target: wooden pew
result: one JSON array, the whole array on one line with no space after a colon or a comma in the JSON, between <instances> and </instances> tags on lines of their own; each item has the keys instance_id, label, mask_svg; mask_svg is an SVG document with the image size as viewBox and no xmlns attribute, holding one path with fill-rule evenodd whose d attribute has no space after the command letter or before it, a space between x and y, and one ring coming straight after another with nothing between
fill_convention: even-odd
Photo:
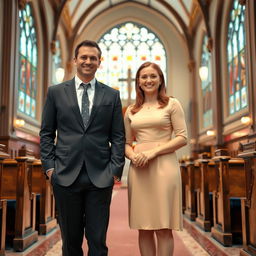
<instances>
[{"instance_id":1,"label":"wooden pew","mask_svg":"<svg viewBox=\"0 0 256 256\"><path fill-rule=\"evenodd\" d=\"M200 157L197 161L199 164L199 173L200 177L199 178L200 182L199 187L197 191L197 214L196 223L199 227L205 231L211 231L211 228L213 224L213 219L212 204L210 200L210 193L217 190L216 189L216 181L217 179L215 169L215 162L213 162L210 158L210 154L208 153L203 153L198 156Z\"/></svg>"},{"instance_id":2,"label":"wooden pew","mask_svg":"<svg viewBox=\"0 0 256 256\"><path fill-rule=\"evenodd\" d=\"M36 207L35 194L32 193L31 182L31 175L28 175L28 163L34 160L23 157L18 157L15 159L5 159L0 163L2 172L1 189L0 193L3 198L9 200L16 200L15 225L13 244L13 249L16 251L23 251L32 244L38 240L38 233L35 229L35 213Z\"/></svg>"},{"instance_id":3,"label":"wooden pew","mask_svg":"<svg viewBox=\"0 0 256 256\"><path fill-rule=\"evenodd\" d=\"M0 199L0 207L1 217L0 222L1 220L0 227L0 240L1 238L0 245L0 256L5 255L5 245L6 229L6 216L7 202L6 200Z\"/></svg>"},{"instance_id":4,"label":"wooden pew","mask_svg":"<svg viewBox=\"0 0 256 256\"><path fill-rule=\"evenodd\" d=\"M216 171L217 183L216 190L213 194L213 207L214 225L211 230L212 235L214 238L225 246L231 246L234 238L234 234L238 234L242 232L241 227L235 225L241 223L241 217L237 216L236 222L233 223L233 228L231 225L231 221L230 198L236 198L240 199L245 197L245 181L244 160L241 158L232 158L228 155L226 150L219 149L215 151L215 156L213 159L216 164Z\"/></svg>"},{"instance_id":5,"label":"wooden pew","mask_svg":"<svg viewBox=\"0 0 256 256\"><path fill-rule=\"evenodd\" d=\"M52 230L57 227L57 221L55 217L55 202L54 198L49 181L50 180L46 180L46 178L42 170L42 165L40 160L36 159L32 164L31 166L32 180L32 192L33 192L40 195L40 205L39 226L39 234L44 235L45 235Z\"/></svg>"},{"instance_id":6,"label":"wooden pew","mask_svg":"<svg viewBox=\"0 0 256 256\"><path fill-rule=\"evenodd\" d=\"M249 142L241 145L241 152L238 156L243 158L245 160L246 186L246 199L242 199L242 222L243 244L243 248L240 253L241 256L256 256L256 143L254 140L253 142Z\"/></svg>"},{"instance_id":7,"label":"wooden pew","mask_svg":"<svg viewBox=\"0 0 256 256\"><path fill-rule=\"evenodd\" d=\"M178 162L180 162L180 168L182 184L182 210L183 214L185 213L186 205L186 200L185 196L186 190L185 190L187 182L187 174L185 161L186 160L182 159Z\"/></svg>"},{"instance_id":8,"label":"wooden pew","mask_svg":"<svg viewBox=\"0 0 256 256\"><path fill-rule=\"evenodd\" d=\"M57 227L57 221L55 217L55 202L50 183L46 178L42 170L42 165L40 159L34 159L34 161L29 164L29 168L31 177L32 187L32 192L40 196L39 203L40 201L39 218L39 223L35 226L38 226L40 236L41 235L45 235L52 230ZM33 152L24 146L18 151L20 156L34 157Z\"/></svg>"},{"instance_id":9,"label":"wooden pew","mask_svg":"<svg viewBox=\"0 0 256 256\"><path fill-rule=\"evenodd\" d=\"M195 221L197 214L197 204L196 206L197 201L196 196L197 192L196 191L199 187L200 182L199 179L199 166L197 162L195 162L191 159L189 159L189 160L185 162L187 179L187 183L185 187L185 195L186 203L185 216L189 218L191 221Z\"/></svg>"},{"instance_id":10,"label":"wooden pew","mask_svg":"<svg viewBox=\"0 0 256 256\"><path fill-rule=\"evenodd\" d=\"M6 153L4 152L5 146L5 145L0 144L0 256L6 255L5 254L5 248L6 230L6 218L7 202L5 198L4 200L1 193L2 189L2 184L3 176L2 178L3 172L2 163L4 159L7 159L11 157Z\"/></svg>"}]
</instances>

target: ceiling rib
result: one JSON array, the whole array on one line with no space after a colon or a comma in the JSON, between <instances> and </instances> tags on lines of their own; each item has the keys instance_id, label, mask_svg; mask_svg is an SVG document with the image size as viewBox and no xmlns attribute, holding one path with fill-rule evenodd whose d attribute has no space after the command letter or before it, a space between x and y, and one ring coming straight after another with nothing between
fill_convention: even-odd
<instances>
[{"instance_id":1,"label":"ceiling rib","mask_svg":"<svg viewBox=\"0 0 256 256\"><path fill-rule=\"evenodd\" d=\"M189 55L191 59L193 58L192 51L192 47L191 42L192 44L191 36L188 32L188 29L186 25L181 17L177 12L170 4L163 0L156 0L168 9L174 16L177 20L177 21L180 25L184 33L185 39L188 49Z\"/></svg>"},{"instance_id":2,"label":"ceiling rib","mask_svg":"<svg viewBox=\"0 0 256 256\"><path fill-rule=\"evenodd\" d=\"M71 21L73 19L77 12L77 11L81 5L81 4L83 1L84 0L79 0L79 1L74 9L74 10L71 16Z\"/></svg>"},{"instance_id":3,"label":"ceiling rib","mask_svg":"<svg viewBox=\"0 0 256 256\"><path fill-rule=\"evenodd\" d=\"M188 18L190 18L190 14L185 5L183 1L181 0L179 0L180 4L182 7Z\"/></svg>"}]
</instances>

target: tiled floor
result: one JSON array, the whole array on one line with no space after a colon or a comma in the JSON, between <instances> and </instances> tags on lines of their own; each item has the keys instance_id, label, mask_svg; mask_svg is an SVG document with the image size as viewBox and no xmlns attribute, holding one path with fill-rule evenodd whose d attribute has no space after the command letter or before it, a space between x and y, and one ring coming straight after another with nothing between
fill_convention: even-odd
<instances>
[{"instance_id":1,"label":"tiled floor","mask_svg":"<svg viewBox=\"0 0 256 256\"><path fill-rule=\"evenodd\" d=\"M183 232L176 232L176 235L180 237L187 248L190 251L191 255L202 256L207 256L209 255L194 239L190 236L186 230L181 231ZM48 256L61 256L61 250L62 242L60 241L45 255ZM182 256L177 254L173 256ZM112 256L111 254L110 256Z\"/></svg>"},{"instance_id":2,"label":"tiled floor","mask_svg":"<svg viewBox=\"0 0 256 256\"><path fill-rule=\"evenodd\" d=\"M180 237L189 251L191 252L191 255L202 256L207 256L209 255L194 239L190 236L186 230L181 231L183 232L176 232L176 235ZM61 256L61 248L62 242L60 241L45 255L48 256ZM181 255L177 255L175 256L179 256Z\"/></svg>"},{"instance_id":3,"label":"tiled floor","mask_svg":"<svg viewBox=\"0 0 256 256\"><path fill-rule=\"evenodd\" d=\"M111 208L111 213L108 236L109 256L140 256L137 241L137 231L129 229L128 225L127 206L127 193L126 189L119 188L114 190L112 203ZM175 236L176 246L174 256L193 256L205 256L209 255L189 234L185 229L181 232L175 232ZM62 244L60 240L45 256L61 256L61 248ZM86 252L86 241L84 244L84 249Z\"/></svg>"}]
</instances>

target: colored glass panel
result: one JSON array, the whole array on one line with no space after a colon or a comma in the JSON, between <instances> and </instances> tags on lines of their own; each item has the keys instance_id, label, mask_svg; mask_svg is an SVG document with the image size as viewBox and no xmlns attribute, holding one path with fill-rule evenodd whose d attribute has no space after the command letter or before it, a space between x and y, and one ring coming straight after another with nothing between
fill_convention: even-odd
<instances>
[{"instance_id":1,"label":"colored glass panel","mask_svg":"<svg viewBox=\"0 0 256 256\"><path fill-rule=\"evenodd\" d=\"M245 6L239 4L238 0L235 0L230 15L230 20L228 28L227 54L228 66L228 72L229 78L228 80L229 84L228 88L229 106L229 114L231 115L235 113L248 106L248 93L246 81L245 52L246 37L245 30Z\"/></svg>"},{"instance_id":2,"label":"colored glass panel","mask_svg":"<svg viewBox=\"0 0 256 256\"><path fill-rule=\"evenodd\" d=\"M55 45L55 54L53 54L52 59L52 82L53 84L57 84L58 83L63 81L59 81L60 77L59 79L58 74L59 76L58 71L61 67L62 68L61 51L60 41L58 40L56 40Z\"/></svg>"},{"instance_id":3,"label":"colored glass panel","mask_svg":"<svg viewBox=\"0 0 256 256\"><path fill-rule=\"evenodd\" d=\"M128 91L127 81L119 81L127 78L128 69L131 69L132 78L135 78L136 71L141 64L147 61L151 61L159 64L166 78L166 53L162 43L155 33L154 33L149 29L139 24L132 22L127 22L118 25L112 28L103 35L98 42L101 49L103 58L99 69L97 73L97 79L119 90L120 92L121 99L127 100L129 96ZM135 99L135 84L133 80L132 84L131 95L131 99Z\"/></svg>"},{"instance_id":4,"label":"colored glass panel","mask_svg":"<svg viewBox=\"0 0 256 256\"><path fill-rule=\"evenodd\" d=\"M20 70L19 74L18 111L19 111L33 118L36 118L36 107L37 85L37 56L38 54L37 49L37 45L35 25L30 4L26 4L25 8L19 11L20 36L19 43L19 58Z\"/></svg>"},{"instance_id":5,"label":"colored glass panel","mask_svg":"<svg viewBox=\"0 0 256 256\"><path fill-rule=\"evenodd\" d=\"M204 36L202 47L201 58L201 69L202 67L205 73L204 75L204 79L201 80L202 101L203 110L202 108L203 120L203 128L209 127L213 124L212 109L212 87L211 58L211 54L208 50L207 47L207 36Z\"/></svg>"}]
</instances>

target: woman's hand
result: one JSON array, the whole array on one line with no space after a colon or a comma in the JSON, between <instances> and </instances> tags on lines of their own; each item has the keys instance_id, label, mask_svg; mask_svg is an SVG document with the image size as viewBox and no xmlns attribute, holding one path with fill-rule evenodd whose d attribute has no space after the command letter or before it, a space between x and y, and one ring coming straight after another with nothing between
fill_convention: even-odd
<instances>
[{"instance_id":1,"label":"woman's hand","mask_svg":"<svg viewBox=\"0 0 256 256\"><path fill-rule=\"evenodd\" d=\"M152 150L148 150L143 152L142 153L147 157L148 161L156 157L156 155L157 155L155 150L153 148Z\"/></svg>"},{"instance_id":2,"label":"woman's hand","mask_svg":"<svg viewBox=\"0 0 256 256\"><path fill-rule=\"evenodd\" d=\"M133 164L137 167L144 167L147 163L148 165L149 160L153 159L156 155L155 151L153 150L146 150L148 151L139 152L141 153L134 154L133 158L131 159Z\"/></svg>"}]
</instances>

